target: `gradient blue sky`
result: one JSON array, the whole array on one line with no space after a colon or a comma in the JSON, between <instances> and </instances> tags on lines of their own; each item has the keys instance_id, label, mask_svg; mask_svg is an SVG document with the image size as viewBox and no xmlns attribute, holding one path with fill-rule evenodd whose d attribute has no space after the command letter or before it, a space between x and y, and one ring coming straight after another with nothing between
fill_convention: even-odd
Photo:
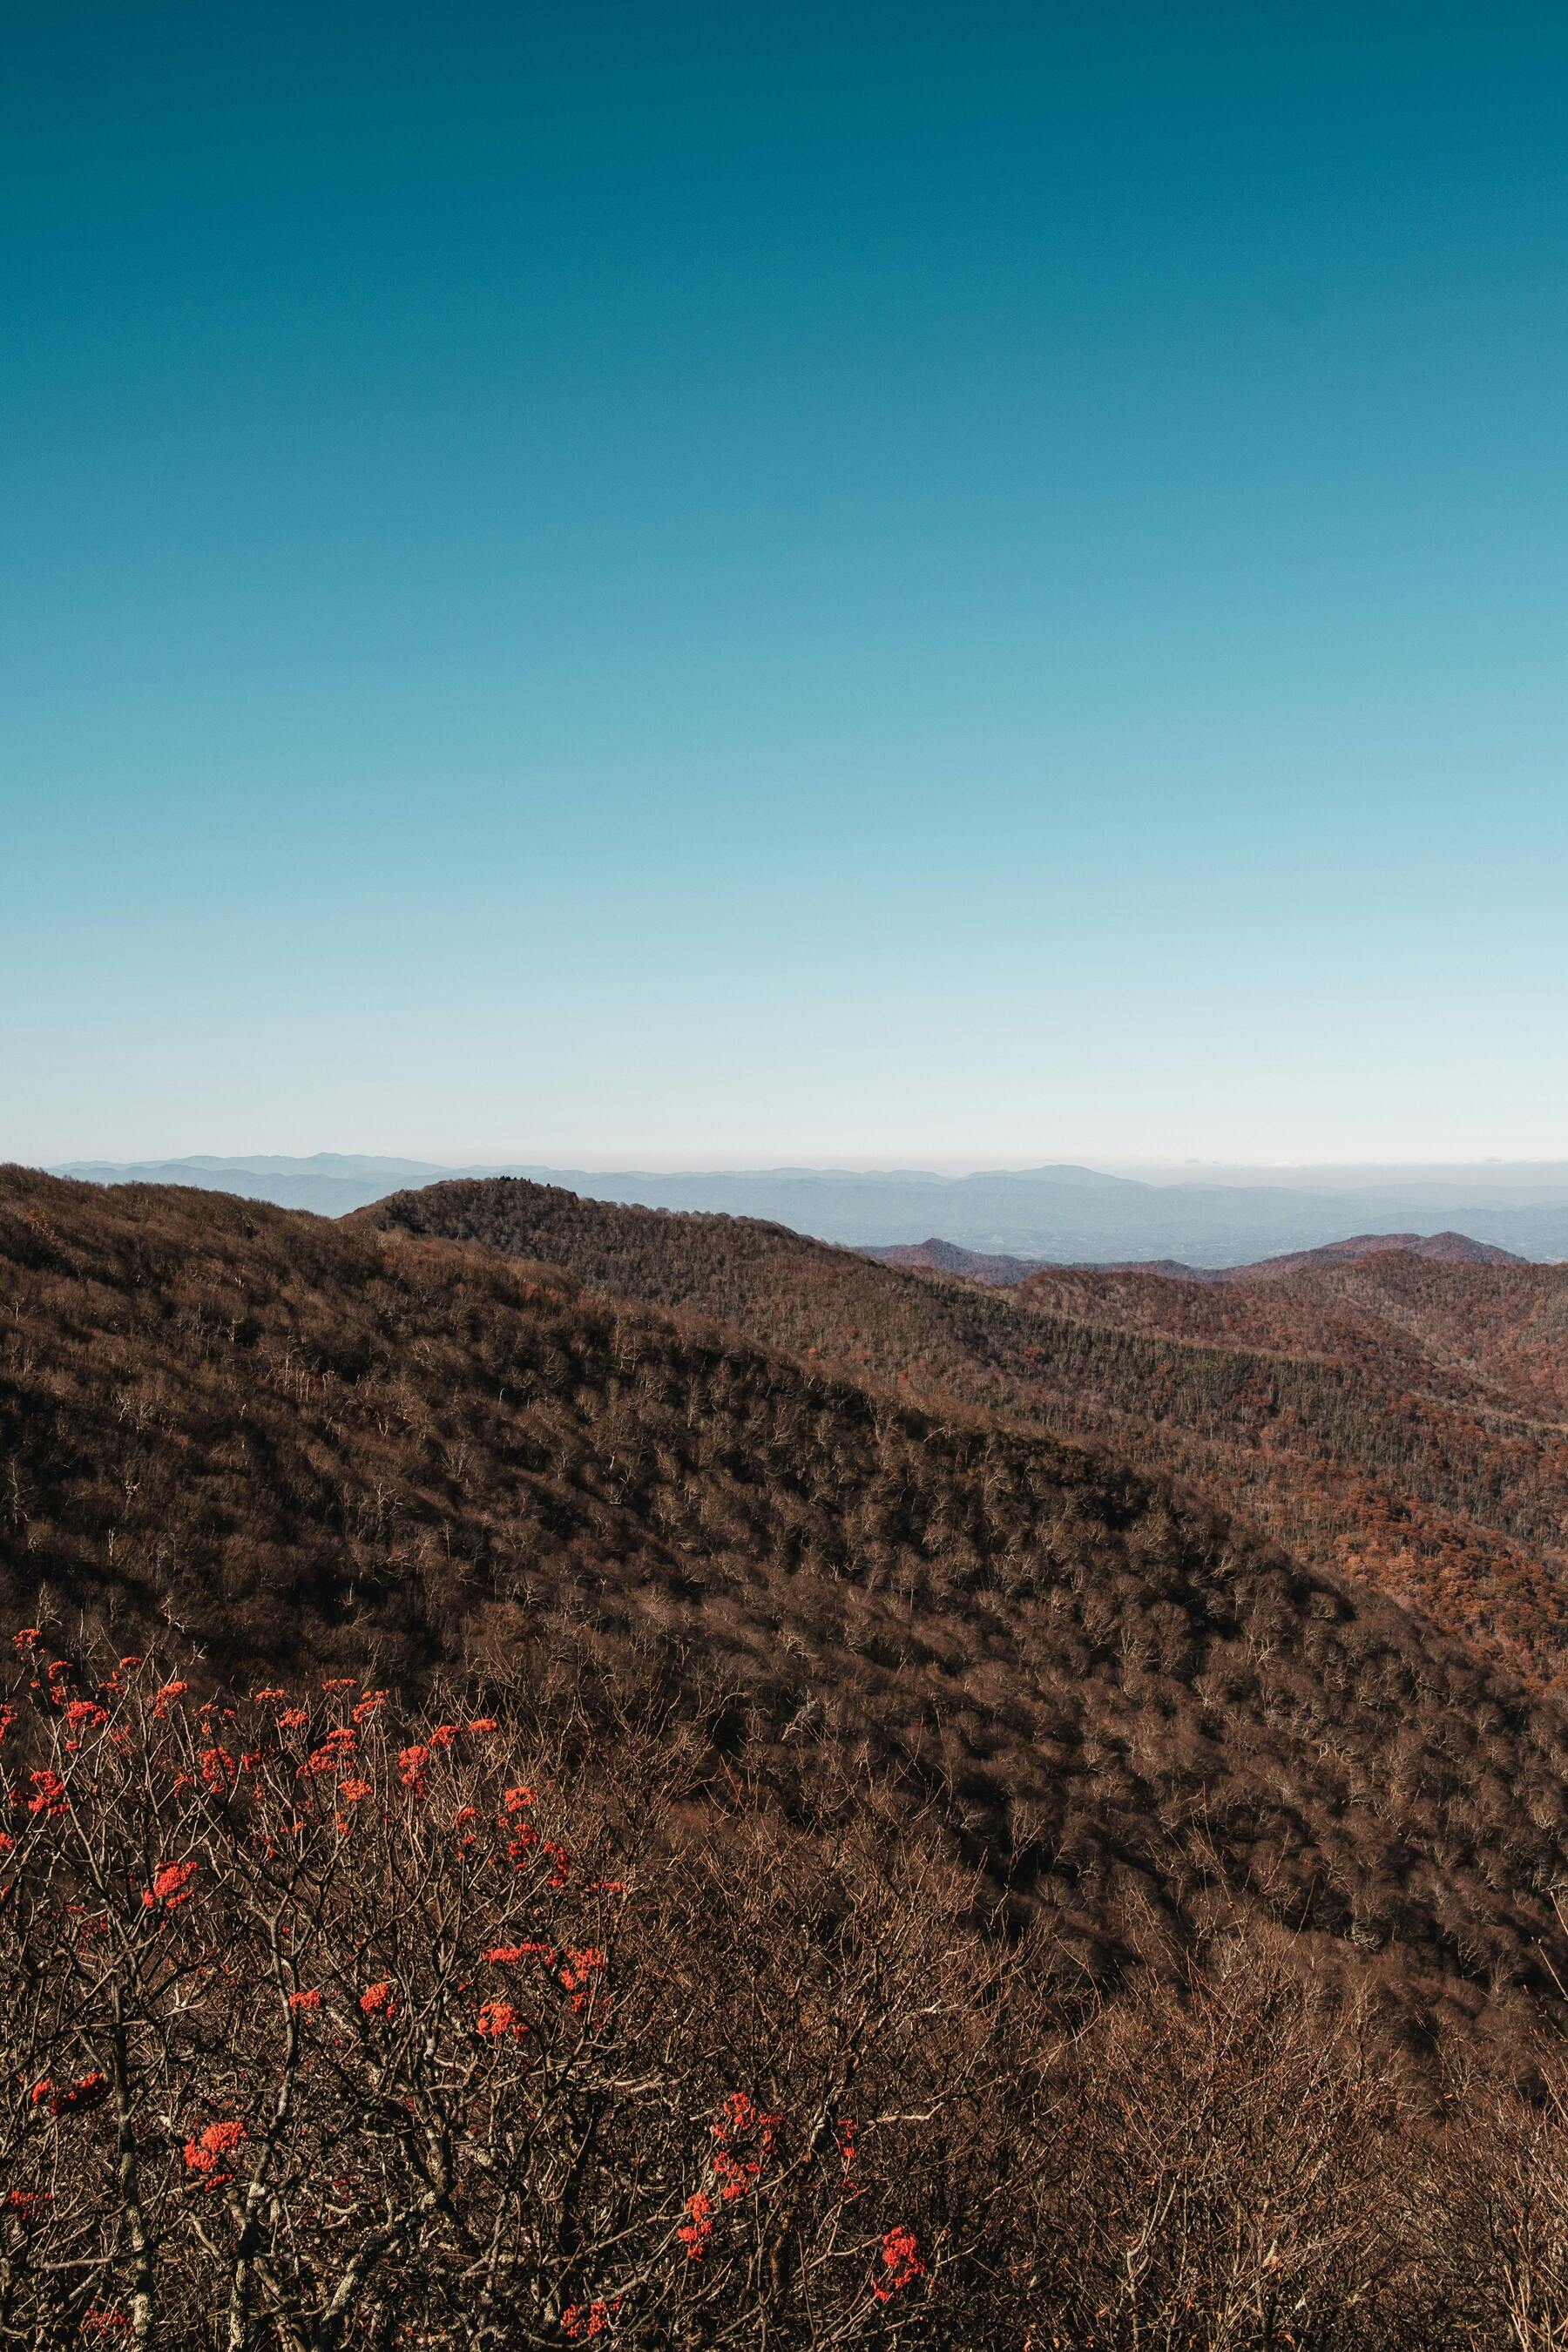
<instances>
[{"instance_id":1,"label":"gradient blue sky","mask_svg":"<svg viewBox=\"0 0 1568 2352\"><path fill-rule=\"evenodd\" d=\"M605 1164L1158 1157L1311 1159L1568 1153L1568 12L1504 4L864 5L123 5L16 14L1 96L0 1153L28 1159L331 1148Z\"/></svg>"}]
</instances>

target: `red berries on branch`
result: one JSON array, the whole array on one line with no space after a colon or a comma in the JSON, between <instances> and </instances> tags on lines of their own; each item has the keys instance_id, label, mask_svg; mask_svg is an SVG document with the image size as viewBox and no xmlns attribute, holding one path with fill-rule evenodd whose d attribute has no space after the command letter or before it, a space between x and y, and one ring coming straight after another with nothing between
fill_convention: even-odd
<instances>
[{"instance_id":1,"label":"red berries on branch","mask_svg":"<svg viewBox=\"0 0 1568 2352\"><path fill-rule=\"evenodd\" d=\"M156 1874L150 1888L142 1892L142 1905L147 1909L162 1908L164 1912L174 1912L191 1900L195 1891L193 1883L200 1867L195 1860L164 1864Z\"/></svg>"},{"instance_id":2,"label":"red berries on branch","mask_svg":"<svg viewBox=\"0 0 1568 2352\"><path fill-rule=\"evenodd\" d=\"M220 2169L222 2159L248 2137L244 2123L237 2118L209 2124L198 2136L186 2140L184 2150L184 2164L193 2172L201 2176L200 2187L212 2191L233 2180L233 2172Z\"/></svg>"},{"instance_id":3,"label":"red berries on branch","mask_svg":"<svg viewBox=\"0 0 1568 2352\"><path fill-rule=\"evenodd\" d=\"M160 2276L153 2328L194 2342L233 2293L225 2267L246 2231L266 2247L268 2280L250 2272L245 2341L263 2341L266 2297L318 2294L331 2263L340 2277L397 2210L423 2218L428 2133L449 2137L451 2193L476 2243L517 2244L512 2217L587 2154L584 2210L612 2217L565 2254L531 2247L495 2273L503 2302L527 2263L563 2347L632 2332L651 2344L684 2312L699 2342L710 2311L757 2291L757 2249L772 2225L825 2230L837 2346L883 2334L879 2307L926 2273L913 2229L837 2242L856 2157L854 2125L805 2132L784 2165L786 2122L733 2080L787 2083L791 2117L819 2111L821 2079L795 2080L788 2048L759 2053L760 1999L738 2038L724 1947L737 1897L727 1882L679 1878L679 1845L622 1879L629 1815L594 1800L594 1761L577 1758L571 1842L538 1752L514 1748L498 1720L447 1703L450 1721L404 1719L384 1694L337 1676L297 1705L280 1685L228 1705L148 1668L142 1681L91 1680L17 1638L12 1705L2 1710L0 1927L31 1945L18 1976L46 1997L9 2000L19 2134L0 2193L0 2258L24 2248L34 2276L90 2242L99 2273L72 2292L77 2334L121 2333L127 2284L126 2163L172 2256ZM395 2261L448 2312L473 2298L437 2218L415 2220ZM776 1940L774 1921L744 1949L749 1981L762 1986ZM30 2306L17 2340L54 2340Z\"/></svg>"},{"instance_id":4,"label":"red berries on branch","mask_svg":"<svg viewBox=\"0 0 1568 2352\"><path fill-rule=\"evenodd\" d=\"M880 2252L885 2275L873 2283L873 2294L878 2301L884 2302L927 2273L927 2263L921 2258L916 2233L906 2228L894 2228L886 2233Z\"/></svg>"}]
</instances>

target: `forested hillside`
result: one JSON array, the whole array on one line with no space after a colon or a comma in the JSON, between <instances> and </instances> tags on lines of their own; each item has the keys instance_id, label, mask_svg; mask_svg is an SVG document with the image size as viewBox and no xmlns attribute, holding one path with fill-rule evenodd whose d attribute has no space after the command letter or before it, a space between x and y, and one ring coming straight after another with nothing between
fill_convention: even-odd
<instances>
[{"instance_id":1,"label":"forested hillside","mask_svg":"<svg viewBox=\"0 0 1568 2352\"><path fill-rule=\"evenodd\" d=\"M1242 1283L1196 1284L1140 1275L1037 1274L1015 1293L1020 1307L1038 1318L1044 1349L1091 1355L1094 1366L1070 1423L1228 1499L1300 1552L1398 1593L1535 1679L1561 1685L1568 1670L1568 1268L1453 1264L1394 1251Z\"/></svg>"},{"instance_id":2,"label":"forested hillside","mask_svg":"<svg viewBox=\"0 0 1568 2352\"><path fill-rule=\"evenodd\" d=\"M1457 1264L1391 1251L1237 1281L1181 1281L1145 1272L1054 1267L1005 1287L897 1269L751 1221L676 1215L580 1200L556 1189L503 1180L436 1186L361 1213L370 1222L471 1240L557 1263L596 1287L700 1311L759 1340L850 1370L931 1406L960 1400L1015 1422L1107 1446L1116 1457L1173 1472L1220 1507L1242 1512L1304 1558L1402 1597L1536 1683L1557 1685L1568 1674L1568 1267Z\"/></svg>"},{"instance_id":3,"label":"forested hillside","mask_svg":"<svg viewBox=\"0 0 1568 2352\"><path fill-rule=\"evenodd\" d=\"M567 1276L466 1245L154 1187L101 1191L12 1171L4 1179L3 1265L9 1312L0 1391L8 1606L197 1640L226 1668L308 1662L407 1681L440 1660L476 1659L539 1688L556 1676L681 1708L704 1738L716 1786L766 1785L798 1809L850 1774L932 1818L1020 1916L1047 1919L1058 1966L1098 1975L1134 1949L1172 1948L1225 1912L1289 1925L1331 1960L1430 2014L1479 2014L1523 1993L1553 2000L1568 1950L1550 1898L1562 1875L1568 1741L1561 1717L1375 1597L1348 1592L1121 1468L975 1416L939 1416L700 1324L585 1293Z\"/></svg>"},{"instance_id":4,"label":"forested hillside","mask_svg":"<svg viewBox=\"0 0 1568 2352\"><path fill-rule=\"evenodd\" d=\"M1040 1269L1045 1261L973 1251L932 1236L927 1242L865 1249L860 1254L878 1263L903 1269L954 1275L989 1286L1010 1286Z\"/></svg>"}]
</instances>

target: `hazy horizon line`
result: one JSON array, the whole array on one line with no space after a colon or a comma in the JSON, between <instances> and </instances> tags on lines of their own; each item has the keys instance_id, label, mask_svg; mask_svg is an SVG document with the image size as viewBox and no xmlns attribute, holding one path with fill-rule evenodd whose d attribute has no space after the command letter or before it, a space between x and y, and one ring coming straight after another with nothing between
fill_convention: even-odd
<instances>
[{"instance_id":1,"label":"hazy horizon line","mask_svg":"<svg viewBox=\"0 0 1568 2352\"><path fill-rule=\"evenodd\" d=\"M599 1174L707 1175L710 1174L927 1175L952 1179L983 1174L1021 1174L1068 1167L1112 1175L1154 1171L1179 1174L1331 1175L1568 1170L1568 1148L1560 1154L1504 1154L1303 1157L1065 1151L1040 1158L937 1154L918 1158L853 1154L826 1158L775 1158L753 1154L676 1158L665 1152L581 1155L477 1151L465 1155L400 1150L289 1151L258 1150L174 1150L132 1154L92 1153L26 1162L64 1175L84 1168L197 1165L254 1169L268 1161L302 1167L376 1162L462 1172L480 1168L542 1170Z\"/></svg>"}]
</instances>

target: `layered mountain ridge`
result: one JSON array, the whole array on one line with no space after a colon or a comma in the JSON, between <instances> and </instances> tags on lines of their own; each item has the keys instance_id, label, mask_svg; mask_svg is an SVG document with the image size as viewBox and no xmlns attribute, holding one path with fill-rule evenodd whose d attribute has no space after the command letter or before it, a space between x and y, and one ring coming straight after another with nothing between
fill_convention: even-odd
<instances>
[{"instance_id":1,"label":"layered mountain ridge","mask_svg":"<svg viewBox=\"0 0 1568 2352\"><path fill-rule=\"evenodd\" d=\"M1400 1251L1442 1263L1485 1265L1523 1264L1529 1261L1510 1252L1456 1232L1447 1231L1432 1234L1408 1233L1364 1234L1239 1265L1209 1267L1171 1259L1113 1261L1087 1270L1110 1272L1141 1272L1190 1281L1247 1281L1305 1269L1311 1265ZM862 1254L880 1263L910 1269L955 1275L993 1286L1011 1286L1058 1263L1053 1260L1017 1257L971 1250L933 1235L922 1243L866 1247Z\"/></svg>"},{"instance_id":2,"label":"layered mountain ridge","mask_svg":"<svg viewBox=\"0 0 1568 2352\"><path fill-rule=\"evenodd\" d=\"M933 1234L968 1250L1056 1263L1177 1262L1205 1267L1235 1265L1338 1242L1349 1229L1429 1233L1455 1225L1521 1255L1545 1260L1568 1258L1568 1170L1557 1164L1429 1172L1393 1171L1352 1182L1343 1171L1298 1171L1292 1181L1216 1181L1215 1173L1154 1181L1067 1163L946 1176L927 1171L795 1168L669 1171L557 1169L528 1164L454 1168L369 1155L256 1156L140 1163L79 1162L52 1171L100 1182L146 1181L194 1184L338 1216L397 1189L501 1174L545 1183L605 1202L774 1222L825 1241L858 1247L919 1244Z\"/></svg>"},{"instance_id":3,"label":"layered mountain ridge","mask_svg":"<svg viewBox=\"0 0 1568 2352\"><path fill-rule=\"evenodd\" d=\"M365 1217L560 1263L591 1285L661 1306L694 1309L759 1341L826 1361L938 1409L958 1402L1174 1473L1218 1508L1240 1512L1305 1558L1395 1594L1532 1680L1552 1685L1568 1669L1568 1268L1468 1263L1383 1248L1221 1283L1172 1280L1142 1269L1047 1268L1006 1287L889 1266L764 1223L617 1207L524 1181L448 1184L388 1198Z\"/></svg>"},{"instance_id":4,"label":"layered mountain ridge","mask_svg":"<svg viewBox=\"0 0 1568 2352\"><path fill-rule=\"evenodd\" d=\"M9 1171L0 1181L0 1259L10 1312L0 1369L6 1605L200 1643L224 1666L374 1662L387 1679L467 1656L540 1687L573 1659L605 1683L654 1693L701 1734L727 1786L754 1785L807 1809L824 1776L867 1775L929 1820L1047 1935L1064 1969L1098 1972L1230 1917L1270 1923L1431 2024L1555 1999L1568 1948L1550 1898L1563 1873L1568 1727L1557 1708L1378 1595L1295 1562L1247 1530L1121 1465L955 1401L944 1412L712 1321L696 1266L665 1276L693 1294L673 1312L592 1287L559 1265L575 1229L629 1278L655 1228L762 1272L830 1258L869 1297L902 1299L918 1336L947 1288L768 1231L605 1213L533 1186L453 1187L445 1202L422 1192L342 1227L193 1190L89 1188ZM533 1224L531 1260L477 1238L415 1231L410 1216Z\"/></svg>"}]
</instances>

